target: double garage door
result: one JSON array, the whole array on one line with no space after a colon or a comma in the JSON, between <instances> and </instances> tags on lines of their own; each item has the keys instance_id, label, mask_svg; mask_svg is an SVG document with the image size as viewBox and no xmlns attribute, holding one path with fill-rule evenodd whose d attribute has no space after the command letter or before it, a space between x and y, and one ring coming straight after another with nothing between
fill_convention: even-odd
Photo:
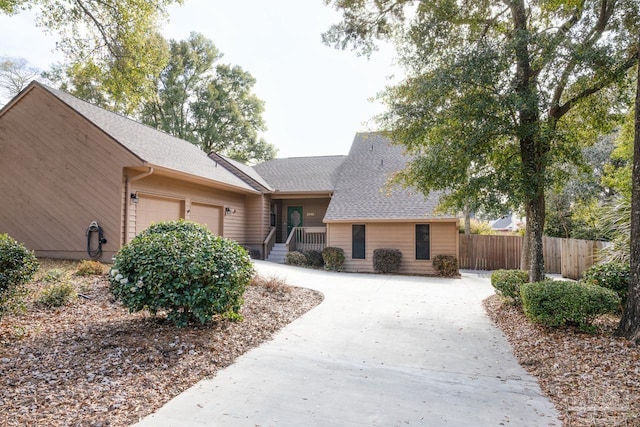
<instances>
[{"instance_id":1,"label":"double garage door","mask_svg":"<svg viewBox=\"0 0 640 427\"><path fill-rule=\"evenodd\" d=\"M177 220L184 217L184 202L183 200L140 195L138 201L136 209L136 234L141 232L153 223L163 221ZM222 207L208 204L198 203L191 203L189 219L195 222L206 225L215 235L222 235Z\"/></svg>"}]
</instances>

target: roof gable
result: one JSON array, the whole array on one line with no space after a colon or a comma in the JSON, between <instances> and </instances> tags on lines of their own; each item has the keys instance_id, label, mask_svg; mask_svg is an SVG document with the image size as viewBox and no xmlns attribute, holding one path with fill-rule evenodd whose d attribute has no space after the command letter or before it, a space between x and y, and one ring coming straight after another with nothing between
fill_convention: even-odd
<instances>
[{"instance_id":1,"label":"roof gable","mask_svg":"<svg viewBox=\"0 0 640 427\"><path fill-rule=\"evenodd\" d=\"M439 200L439 192L433 192L427 197L416 190L396 187L387 188L387 183L394 173L404 169L409 158L404 154L403 147L392 144L390 140L379 133L359 133L355 136L351 149L338 174L335 190L324 219L326 222L346 220L417 220L437 217L435 210Z\"/></svg>"},{"instance_id":2,"label":"roof gable","mask_svg":"<svg viewBox=\"0 0 640 427\"><path fill-rule=\"evenodd\" d=\"M49 87L38 82L32 82L25 92L33 87L38 87L50 93L71 108L132 153L151 166L156 166L198 177L216 181L225 185L253 192L257 191L240 178L214 161L204 152L195 145L120 115L93 105L62 91Z\"/></svg>"}]
</instances>

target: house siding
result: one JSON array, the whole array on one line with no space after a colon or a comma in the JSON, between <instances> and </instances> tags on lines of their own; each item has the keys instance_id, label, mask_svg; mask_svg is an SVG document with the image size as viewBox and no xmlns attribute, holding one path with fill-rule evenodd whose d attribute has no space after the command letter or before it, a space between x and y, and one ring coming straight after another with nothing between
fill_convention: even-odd
<instances>
[{"instance_id":1,"label":"house siding","mask_svg":"<svg viewBox=\"0 0 640 427\"><path fill-rule=\"evenodd\" d=\"M245 244L248 235L247 228L247 219L252 217L247 208L247 201L245 195L231 192L227 190L210 187L156 174L154 174L134 182L130 186L130 191L149 196L172 198L184 201L184 210L181 217L190 220L190 208L192 203L197 203L218 206L222 209L222 236L234 240L241 244ZM128 199L129 206L128 231L128 242L135 236L135 220L137 205ZM224 209L228 207L232 211L226 216ZM137 174L132 172L132 177Z\"/></svg>"},{"instance_id":2,"label":"house siding","mask_svg":"<svg viewBox=\"0 0 640 427\"><path fill-rule=\"evenodd\" d=\"M123 165L135 166L143 164L140 160L48 92L36 86L27 92L15 103L6 109L0 117L0 191L3 201L0 207L0 232L8 234L36 252L37 256L76 259L88 258L86 230L92 221L97 221L104 231L103 260L109 261L120 247L122 222Z\"/></svg>"},{"instance_id":3,"label":"house siding","mask_svg":"<svg viewBox=\"0 0 640 427\"><path fill-rule=\"evenodd\" d=\"M402 254L402 260L399 273L404 274L434 274L431 260L415 260L415 224L430 224L431 259L436 255L442 254L458 256L457 235L457 222L394 222L384 223L363 221L350 223L328 223L328 246L343 248L345 255L344 270L351 272L374 272L373 265L373 250L381 248L391 248L400 250ZM365 234L365 259L352 259L352 224L362 224L366 225Z\"/></svg>"}]
</instances>

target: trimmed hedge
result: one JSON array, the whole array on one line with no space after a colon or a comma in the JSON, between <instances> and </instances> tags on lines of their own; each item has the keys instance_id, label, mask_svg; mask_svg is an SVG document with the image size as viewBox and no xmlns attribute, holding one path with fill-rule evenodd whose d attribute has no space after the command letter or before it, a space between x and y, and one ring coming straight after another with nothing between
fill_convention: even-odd
<instances>
[{"instance_id":1,"label":"trimmed hedge","mask_svg":"<svg viewBox=\"0 0 640 427\"><path fill-rule=\"evenodd\" d=\"M492 273L491 278L491 283L496 291L496 293L502 297L503 301L516 305L521 305L520 287L529 281L529 272L522 270L497 270Z\"/></svg>"},{"instance_id":2,"label":"trimmed hedge","mask_svg":"<svg viewBox=\"0 0 640 427\"><path fill-rule=\"evenodd\" d=\"M459 270L458 261L456 257L452 255L443 255L441 254L434 257L432 265L438 276L445 277L455 277L459 275Z\"/></svg>"},{"instance_id":3,"label":"trimmed hedge","mask_svg":"<svg viewBox=\"0 0 640 427\"><path fill-rule=\"evenodd\" d=\"M523 284L520 288L520 292L524 312L531 321L549 327L558 327L564 325L574 325L587 332L592 328L591 324L597 316L615 312L620 305L620 298L614 291L597 285L587 285L575 282L546 280L541 282Z\"/></svg>"},{"instance_id":4,"label":"trimmed hedge","mask_svg":"<svg viewBox=\"0 0 640 427\"><path fill-rule=\"evenodd\" d=\"M116 254L110 276L111 291L116 299L121 301L132 313L146 309L153 314L165 309L168 318L181 328L194 321L206 322L218 313L233 319L240 319L240 311L246 286L254 275L253 267L246 250L233 241L214 235L204 226L181 220L155 224L136 236Z\"/></svg>"},{"instance_id":5,"label":"trimmed hedge","mask_svg":"<svg viewBox=\"0 0 640 427\"><path fill-rule=\"evenodd\" d=\"M402 259L402 254L400 250L388 248L381 248L373 250L373 263L374 271L378 273L398 273Z\"/></svg>"},{"instance_id":6,"label":"trimmed hedge","mask_svg":"<svg viewBox=\"0 0 640 427\"><path fill-rule=\"evenodd\" d=\"M344 251L342 248L332 247L325 247L322 252L322 256L325 265L325 269L337 271L342 271L342 267L345 260Z\"/></svg>"},{"instance_id":7,"label":"trimmed hedge","mask_svg":"<svg viewBox=\"0 0 640 427\"><path fill-rule=\"evenodd\" d=\"M625 304L630 282L630 265L622 263L603 263L593 265L583 273L582 283L601 286L612 290L620 296L623 305Z\"/></svg>"},{"instance_id":8,"label":"trimmed hedge","mask_svg":"<svg viewBox=\"0 0 640 427\"><path fill-rule=\"evenodd\" d=\"M31 280L38 268L38 262L33 252L7 234L0 234L0 320L4 313L15 306L20 306L15 304L18 298L25 293L23 285Z\"/></svg>"},{"instance_id":9,"label":"trimmed hedge","mask_svg":"<svg viewBox=\"0 0 640 427\"><path fill-rule=\"evenodd\" d=\"M307 264L307 259L304 254L298 251L293 251L288 253L287 253L285 257L285 264L289 265L298 266L306 266Z\"/></svg>"},{"instance_id":10,"label":"trimmed hedge","mask_svg":"<svg viewBox=\"0 0 640 427\"><path fill-rule=\"evenodd\" d=\"M322 252L317 250L308 250L303 252L304 256L305 256L307 261L307 265L316 268L322 268L324 265L324 261L322 256Z\"/></svg>"}]
</instances>

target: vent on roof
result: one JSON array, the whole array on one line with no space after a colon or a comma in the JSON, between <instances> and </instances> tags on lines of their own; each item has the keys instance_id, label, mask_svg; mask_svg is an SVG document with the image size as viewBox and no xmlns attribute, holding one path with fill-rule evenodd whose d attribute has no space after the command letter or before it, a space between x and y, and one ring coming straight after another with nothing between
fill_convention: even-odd
<instances>
[{"instance_id":1,"label":"vent on roof","mask_svg":"<svg viewBox=\"0 0 640 427\"><path fill-rule=\"evenodd\" d=\"M374 149L374 145L372 143L371 147L371 151L375 150Z\"/></svg>"},{"instance_id":2,"label":"vent on roof","mask_svg":"<svg viewBox=\"0 0 640 427\"><path fill-rule=\"evenodd\" d=\"M381 158L380 166L384 166L383 165L384 160L382 159Z\"/></svg>"}]
</instances>

